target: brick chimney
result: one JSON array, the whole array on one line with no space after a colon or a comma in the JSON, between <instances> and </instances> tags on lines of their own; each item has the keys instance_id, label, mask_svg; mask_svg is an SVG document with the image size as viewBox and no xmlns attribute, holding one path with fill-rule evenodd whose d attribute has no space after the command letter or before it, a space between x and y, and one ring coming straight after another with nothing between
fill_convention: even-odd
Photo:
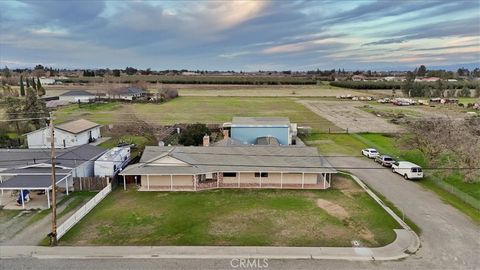
<instances>
[{"instance_id":1,"label":"brick chimney","mask_svg":"<svg viewBox=\"0 0 480 270\"><path fill-rule=\"evenodd\" d=\"M210 142L210 137L207 135L206 134L203 138L203 146L208 147Z\"/></svg>"},{"instance_id":2,"label":"brick chimney","mask_svg":"<svg viewBox=\"0 0 480 270\"><path fill-rule=\"evenodd\" d=\"M229 138L229 130L224 129L223 131L223 135L224 139Z\"/></svg>"}]
</instances>

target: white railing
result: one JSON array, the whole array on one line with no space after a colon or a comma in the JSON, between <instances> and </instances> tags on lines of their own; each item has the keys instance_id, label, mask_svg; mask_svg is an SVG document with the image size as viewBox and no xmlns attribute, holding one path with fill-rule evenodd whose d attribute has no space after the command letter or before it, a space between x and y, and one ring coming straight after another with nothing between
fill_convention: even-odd
<instances>
[{"instance_id":1,"label":"white railing","mask_svg":"<svg viewBox=\"0 0 480 270\"><path fill-rule=\"evenodd\" d=\"M110 182L109 184L78 210L57 228L57 239L60 239L64 235L87 214L101 201L111 192L112 188L112 184Z\"/></svg>"}]
</instances>

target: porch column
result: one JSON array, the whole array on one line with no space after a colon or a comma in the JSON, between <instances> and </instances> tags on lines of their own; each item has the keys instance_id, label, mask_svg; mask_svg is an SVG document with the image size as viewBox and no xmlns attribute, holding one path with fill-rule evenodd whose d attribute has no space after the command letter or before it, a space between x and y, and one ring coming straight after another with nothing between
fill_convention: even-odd
<instances>
[{"instance_id":1,"label":"porch column","mask_svg":"<svg viewBox=\"0 0 480 270\"><path fill-rule=\"evenodd\" d=\"M0 176L0 183L3 183L3 176ZM2 188L1 190L1 194L3 197L4 192Z\"/></svg>"},{"instance_id":2,"label":"porch column","mask_svg":"<svg viewBox=\"0 0 480 270\"><path fill-rule=\"evenodd\" d=\"M173 176L171 173L170 178L171 182L171 186L170 190L173 191Z\"/></svg>"},{"instance_id":3,"label":"porch column","mask_svg":"<svg viewBox=\"0 0 480 270\"><path fill-rule=\"evenodd\" d=\"M23 189L20 190L20 195L22 203L22 208L25 209L25 205L23 193Z\"/></svg>"},{"instance_id":4,"label":"porch column","mask_svg":"<svg viewBox=\"0 0 480 270\"><path fill-rule=\"evenodd\" d=\"M125 175L122 176L123 178L124 190L126 190L126 180Z\"/></svg>"},{"instance_id":5,"label":"porch column","mask_svg":"<svg viewBox=\"0 0 480 270\"><path fill-rule=\"evenodd\" d=\"M241 174L239 171L238 176L238 188L240 188Z\"/></svg>"},{"instance_id":6,"label":"porch column","mask_svg":"<svg viewBox=\"0 0 480 270\"><path fill-rule=\"evenodd\" d=\"M45 190L47 197L47 202L48 210L51 206L50 199L49 189L45 189Z\"/></svg>"},{"instance_id":7,"label":"porch column","mask_svg":"<svg viewBox=\"0 0 480 270\"><path fill-rule=\"evenodd\" d=\"M323 182L323 188L326 189L326 180L324 175L323 174L322 172L321 176L322 174Z\"/></svg>"},{"instance_id":8,"label":"porch column","mask_svg":"<svg viewBox=\"0 0 480 270\"><path fill-rule=\"evenodd\" d=\"M193 175L194 189L195 192L197 189L197 180L196 175Z\"/></svg>"},{"instance_id":9,"label":"porch column","mask_svg":"<svg viewBox=\"0 0 480 270\"><path fill-rule=\"evenodd\" d=\"M220 177L220 173L217 173L217 188L219 188L219 183L220 179L219 175Z\"/></svg>"},{"instance_id":10,"label":"porch column","mask_svg":"<svg viewBox=\"0 0 480 270\"><path fill-rule=\"evenodd\" d=\"M147 175L147 190L150 190L149 177L149 175Z\"/></svg>"},{"instance_id":11,"label":"porch column","mask_svg":"<svg viewBox=\"0 0 480 270\"><path fill-rule=\"evenodd\" d=\"M259 181L259 185L261 189L262 187L262 178L261 174L262 174L260 171L259 176L260 176Z\"/></svg>"},{"instance_id":12,"label":"porch column","mask_svg":"<svg viewBox=\"0 0 480 270\"><path fill-rule=\"evenodd\" d=\"M69 195L68 180L69 179L65 179L65 183L66 193L67 197Z\"/></svg>"},{"instance_id":13,"label":"porch column","mask_svg":"<svg viewBox=\"0 0 480 270\"><path fill-rule=\"evenodd\" d=\"M283 189L283 172L281 172L281 179L280 179L281 181L280 186L281 184L281 189Z\"/></svg>"},{"instance_id":14,"label":"porch column","mask_svg":"<svg viewBox=\"0 0 480 270\"><path fill-rule=\"evenodd\" d=\"M304 187L304 172L302 172L302 190Z\"/></svg>"}]
</instances>

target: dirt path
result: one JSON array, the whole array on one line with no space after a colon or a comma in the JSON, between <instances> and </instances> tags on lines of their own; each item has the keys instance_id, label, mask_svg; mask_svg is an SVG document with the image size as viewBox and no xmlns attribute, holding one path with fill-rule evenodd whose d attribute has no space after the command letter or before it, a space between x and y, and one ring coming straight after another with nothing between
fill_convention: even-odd
<instances>
[{"instance_id":1,"label":"dirt path","mask_svg":"<svg viewBox=\"0 0 480 270\"><path fill-rule=\"evenodd\" d=\"M352 132L371 132L392 133L403 132L404 128L398 125L393 124L384 119L367 112L361 110L357 108L361 103L354 103L346 101L321 101L299 100L299 102L318 115L330 121L340 128Z\"/></svg>"}]
</instances>

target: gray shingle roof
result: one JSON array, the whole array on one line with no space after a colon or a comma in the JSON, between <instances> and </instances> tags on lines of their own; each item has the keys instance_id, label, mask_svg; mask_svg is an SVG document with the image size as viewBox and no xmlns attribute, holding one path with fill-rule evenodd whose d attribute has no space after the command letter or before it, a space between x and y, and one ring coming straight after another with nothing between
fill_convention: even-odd
<instances>
[{"instance_id":1,"label":"gray shingle roof","mask_svg":"<svg viewBox=\"0 0 480 270\"><path fill-rule=\"evenodd\" d=\"M121 174L127 175L158 174L193 174L220 171L259 172L257 171L272 172L337 172L323 157L319 156L316 148L312 147L272 146L257 146L217 147L213 146L209 147L169 147L147 146L141 159L139 164L128 166ZM157 160L165 156L169 156L189 164L189 166L178 166L166 164L152 164Z\"/></svg>"},{"instance_id":2,"label":"gray shingle roof","mask_svg":"<svg viewBox=\"0 0 480 270\"><path fill-rule=\"evenodd\" d=\"M114 93L117 95L121 94L122 95L131 95L147 93L144 90L136 87L122 87L114 90Z\"/></svg>"},{"instance_id":3,"label":"gray shingle roof","mask_svg":"<svg viewBox=\"0 0 480 270\"><path fill-rule=\"evenodd\" d=\"M50 149L0 149L0 169L11 169L43 163L50 164ZM55 149L58 166L72 167L70 168L76 167L75 164L79 165L105 152L106 150L97 146L89 145L88 144L74 147L59 149Z\"/></svg>"},{"instance_id":4,"label":"gray shingle roof","mask_svg":"<svg viewBox=\"0 0 480 270\"><path fill-rule=\"evenodd\" d=\"M61 96L94 96L96 95L92 93L84 90L73 90L66 92L60 95Z\"/></svg>"},{"instance_id":5,"label":"gray shingle roof","mask_svg":"<svg viewBox=\"0 0 480 270\"><path fill-rule=\"evenodd\" d=\"M32 188L45 189L51 187L51 175L18 175L10 178L0 184L0 188L13 189L28 188ZM62 182L62 179L66 177L65 175L56 175L56 183Z\"/></svg>"}]
</instances>

